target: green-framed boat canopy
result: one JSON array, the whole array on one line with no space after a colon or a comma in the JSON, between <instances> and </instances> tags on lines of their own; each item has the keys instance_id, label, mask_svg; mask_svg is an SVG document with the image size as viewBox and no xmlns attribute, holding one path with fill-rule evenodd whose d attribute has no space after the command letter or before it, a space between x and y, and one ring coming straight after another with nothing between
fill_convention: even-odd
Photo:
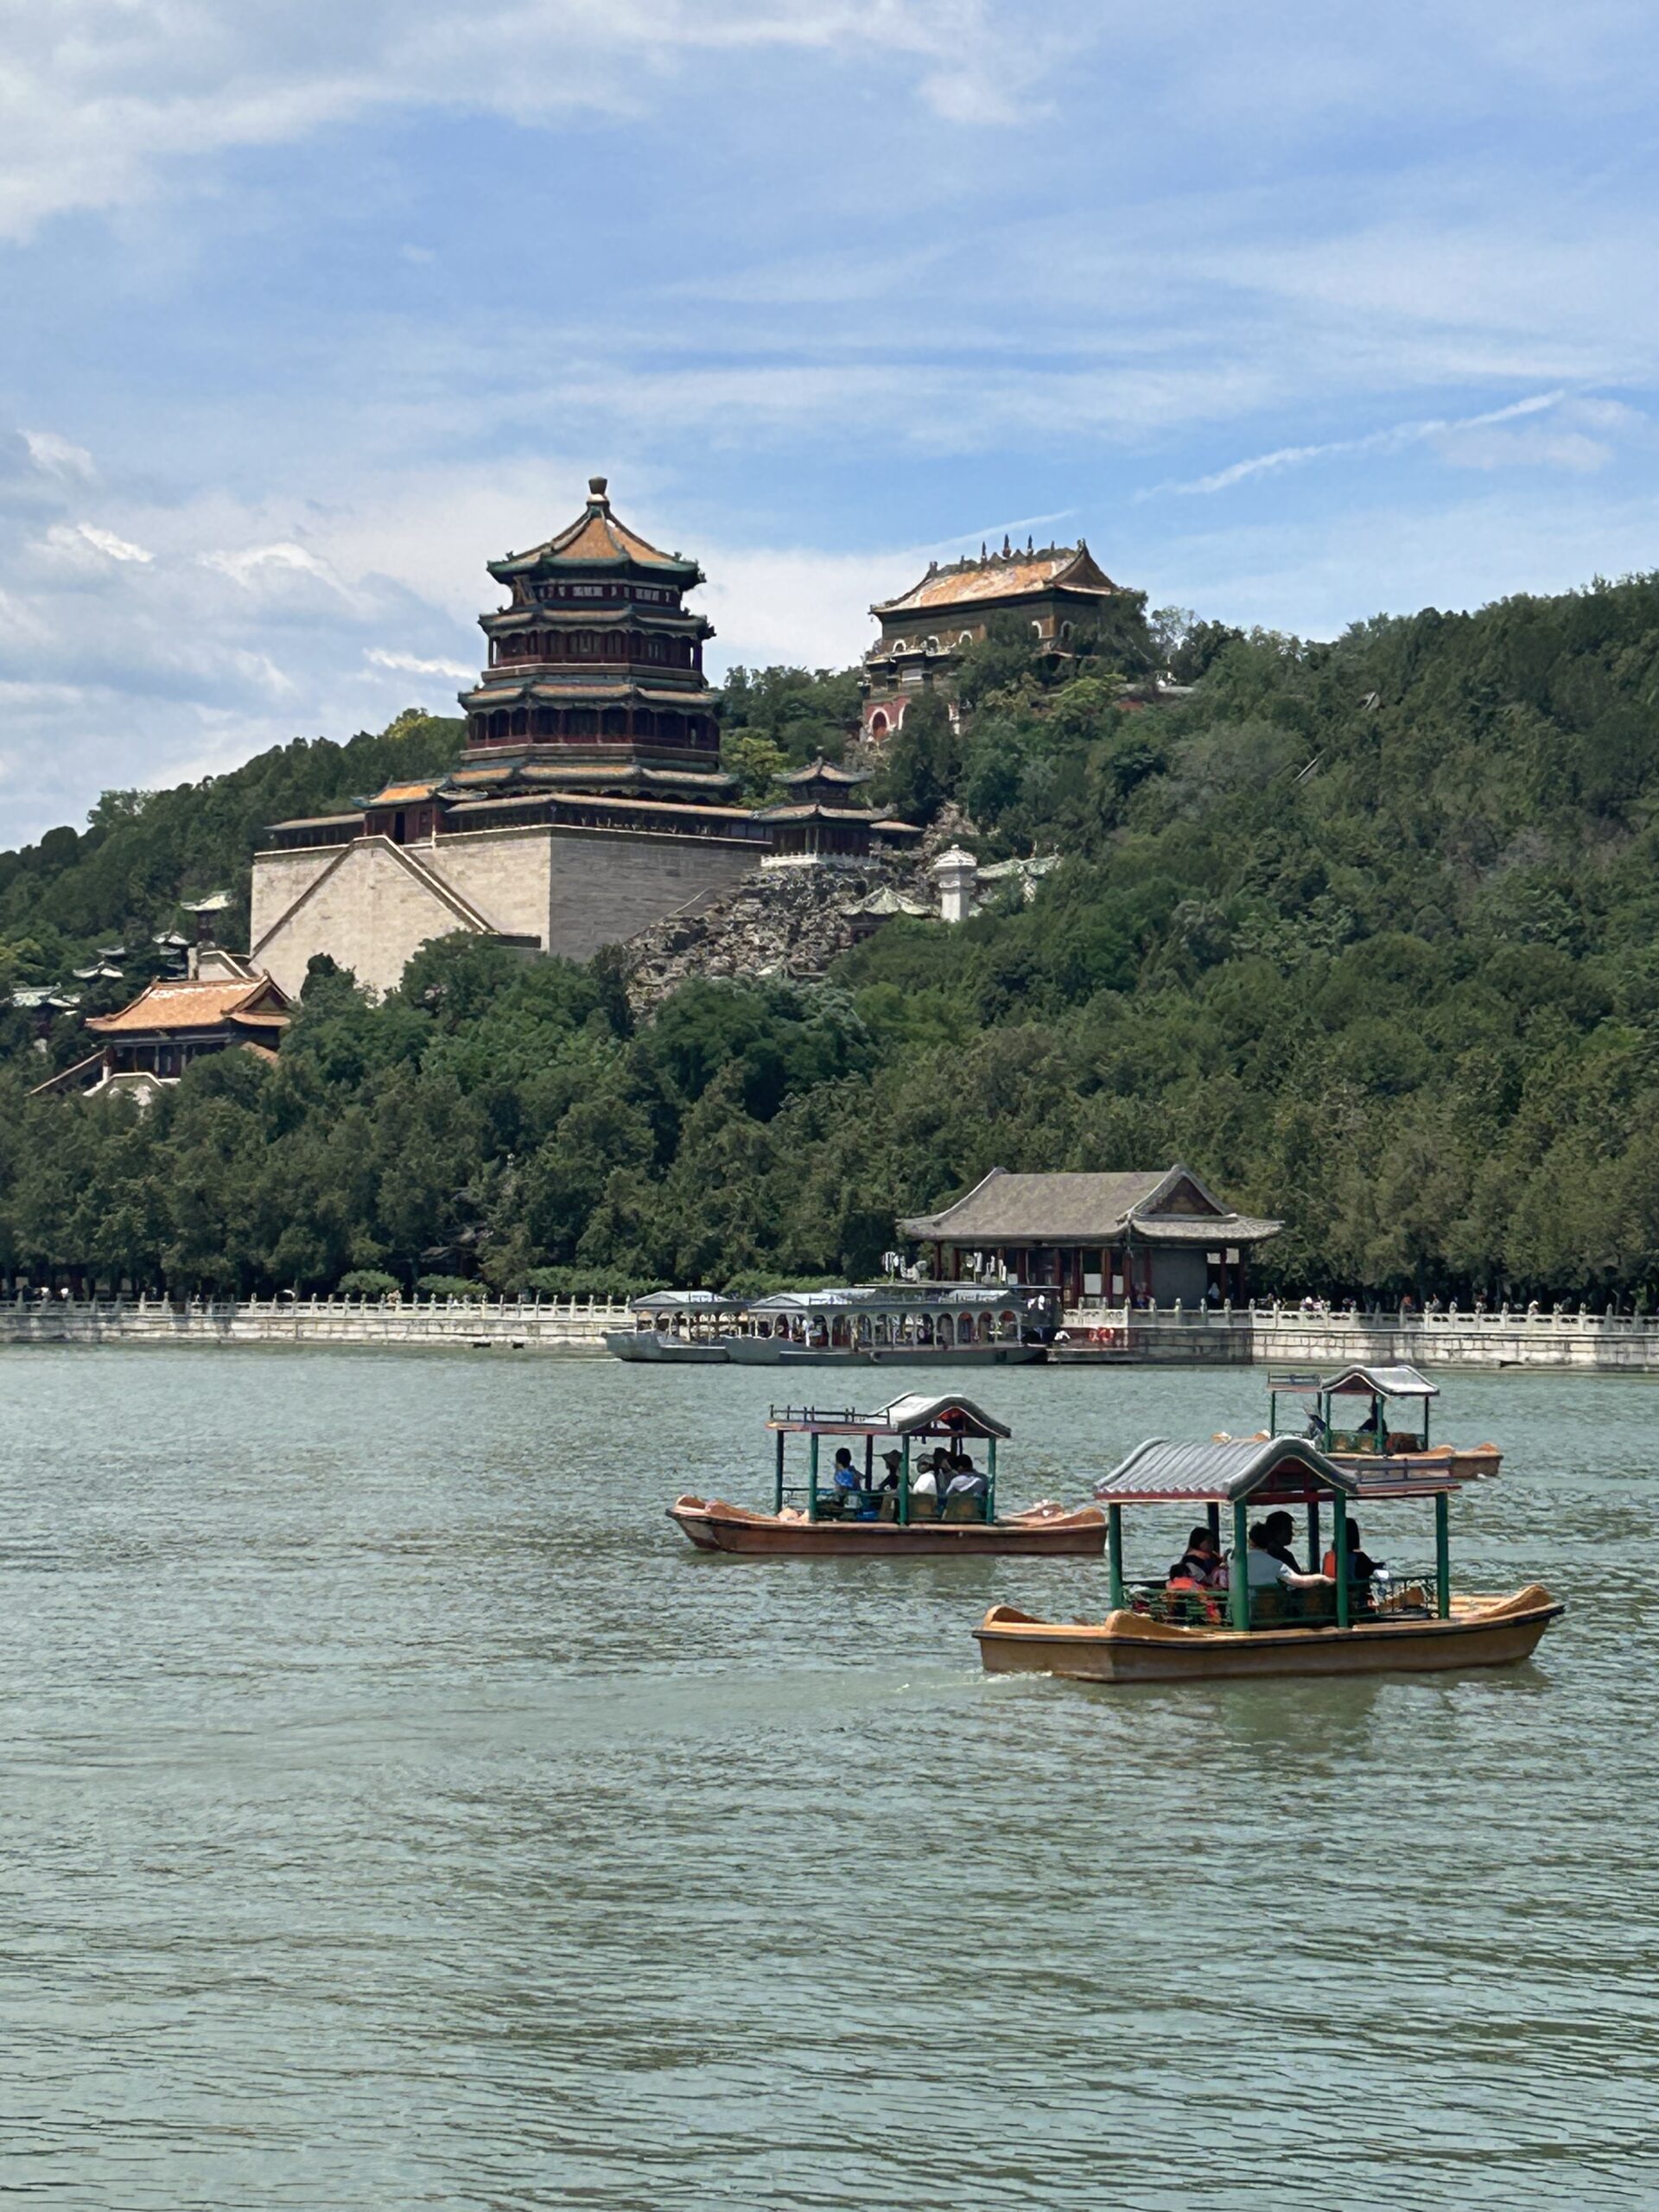
<instances>
[{"instance_id":1,"label":"green-framed boat canopy","mask_svg":"<svg viewBox=\"0 0 1659 2212\"><path fill-rule=\"evenodd\" d=\"M912 1392L883 1408L870 1412L772 1406L767 1428L783 1433L1008 1440L1012 1430L965 1397L950 1394L938 1396Z\"/></svg>"},{"instance_id":2,"label":"green-framed boat canopy","mask_svg":"<svg viewBox=\"0 0 1659 2212\"><path fill-rule=\"evenodd\" d=\"M1270 1393L1285 1395L1360 1395L1426 1399L1440 1395L1439 1389L1414 1367L1405 1363L1371 1366L1356 1363L1326 1377L1306 1371L1270 1370L1267 1380Z\"/></svg>"},{"instance_id":3,"label":"green-framed boat canopy","mask_svg":"<svg viewBox=\"0 0 1659 2212\"><path fill-rule=\"evenodd\" d=\"M1281 1436L1241 1441L1186 1443L1155 1439L1144 1442L1093 1489L1096 1498L1109 1504L1198 1504L1306 1505L1331 1497L1356 1501L1426 1497L1458 1491L1461 1484L1440 1472L1377 1478L1340 1468L1309 1439Z\"/></svg>"}]
</instances>

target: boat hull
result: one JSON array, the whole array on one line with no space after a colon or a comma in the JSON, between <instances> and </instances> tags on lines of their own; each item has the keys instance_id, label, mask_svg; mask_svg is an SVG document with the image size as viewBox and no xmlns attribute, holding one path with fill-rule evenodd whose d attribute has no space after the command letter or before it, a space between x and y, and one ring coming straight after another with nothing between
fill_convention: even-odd
<instances>
[{"instance_id":1,"label":"boat hull","mask_svg":"<svg viewBox=\"0 0 1659 2212\"><path fill-rule=\"evenodd\" d=\"M1333 1464L1347 1471L1376 1478L1396 1478L1408 1484L1413 1478L1447 1476L1459 1483L1497 1477L1503 1457L1500 1447L1489 1442L1472 1446L1449 1446L1415 1452L1363 1453L1327 1452Z\"/></svg>"},{"instance_id":2,"label":"boat hull","mask_svg":"<svg viewBox=\"0 0 1659 2212\"><path fill-rule=\"evenodd\" d=\"M943 1347L929 1345L862 1347L808 1347L778 1339L737 1337L724 1339L725 1355L733 1364L786 1366L897 1365L930 1367L976 1367L1039 1363L1046 1357L1046 1348L1040 1344L1006 1344Z\"/></svg>"},{"instance_id":3,"label":"boat hull","mask_svg":"<svg viewBox=\"0 0 1659 2212\"><path fill-rule=\"evenodd\" d=\"M1451 1619L1370 1620L1348 1629L1289 1628L1240 1631L1173 1627L1127 1610L1116 1611L1099 1624L1043 1623L1008 1607L993 1607L976 1632L987 1672L1046 1674L1070 1679L1118 1683L1204 1681L1275 1675L1319 1675L1434 1671L1511 1665L1531 1656L1546 1629L1566 1610L1541 1586L1533 1585L1509 1597L1455 1599Z\"/></svg>"},{"instance_id":4,"label":"boat hull","mask_svg":"<svg viewBox=\"0 0 1659 2212\"><path fill-rule=\"evenodd\" d=\"M1107 1520L1097 1506L1067 1511L1034 1510L991 1522L924 1521L902 1527L893 1522L787 1519L687 1496L678 1499L667 1514L698 1548L747 1556L836 1559L995 1556L1098 1558L1103 1550Z\"/></svg>"},{"instance_id":5,"label":"boat hull","mask_svg":"<svg viewBox=\"0 0 1659 2212\"><path fill-rule=\"evenodd\" d=\"M691 1342L658 1336L655 1332L618 1330L603 1332L603 1340L607 1352L621 1360L640 1363L726 1363L728 1357L723 1338Z\"/></svg>"}]
</instances>

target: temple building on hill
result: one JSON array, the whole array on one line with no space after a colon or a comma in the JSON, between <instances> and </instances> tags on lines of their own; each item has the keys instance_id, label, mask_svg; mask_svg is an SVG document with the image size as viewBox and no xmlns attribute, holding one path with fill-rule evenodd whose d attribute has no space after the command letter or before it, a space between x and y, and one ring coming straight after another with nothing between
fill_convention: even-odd
<instances>
[{"instance_id":1,"label":"temple building on hill","mask_svg":"<svg viewBox=\"0 0 1659 2212\"><path fill-rule=\"evenodd\" d=\"M655 548L613 514L604 478L593 478L582 514L543 544L487 564L507 603L480 617L488 658L478 683L461 695L467 732L460 764L443 778L394 782L338 814L277 823L254 862L250 958L296 995L313 955L325 952L375 990L392 988L421 944L458 930L580 960L675 912L693 912L760 863L773 846L769 823L734 800L734 780L719 769L717 703L701 665L711 625L683 601L704 578L696 561Z\"/></svg>"},{"instance_id":2,"label":"temple building on hill","mask_svg":"<svg viewBox=\"0 0 1659 2212\"><path fill-rule=\"evenodd\" d=\"M910 701L928 688L948 685L964 649L984 638L992 616L1011 613L1025 621L1056 658L1071 654L1073 639L1096 627L1104 602L1122 592L1103 573L1082 540L1076 546L1017 549L1005 537L1001 551L931 568L911 590L869 609L880 626L880 635L866 653L861 677L862 732L867 740L880 741L899 726Z\"/></svg>"},{"instance_id":3,"label":"temple building on hill","mask_svg":"<svg viewBox=\"0 0 1659 2212\"><path fill-rule=\"evenodd\" d=\"M860 787L870 780L869 771L847 769L818 757L806 766L776 776L787 796L759 813L771 835L771 850L762 865L772 867L868 860L873 852L906 850L920 842L922 830L881 810L859 805Z\"/></svg>"},{"instance_id":4,"label":"temple building on hill","mask_svg":"<svg viewBox=\"0 0 1659 2212\"><path fill-rule=\"evenodd\" d=\"M38 1086L32 1094L121 1090L137 1095L141 1103L180 1077L193 1060L236 1046L274 1060L289 1019L289 1000L267 976L250 974L235 956L214 954L201 971L184 979L165 978L152 982L130 1005L110 1015L87 1018L84 1026L98 1046L91 1055Z\"/></svg>"},{"instance_id":5,"label":"temple building on hill","mask_svg":"<svg viewBox=\"0 0 1659 2212\"><path fill-rule=\"evenodd\" d=\"M1208 1189L1196 1174L1179 1163L1161 1171L1025 1173L993 1169L972 1191L936 1213L899 1221L899 1234L928 1247L931 1273L941 1281L991 1279L1060 1287L1065 1305L1096 1296L1115 1303L1150 1299L1161 1305L1244 1300L1249 1295L1248 1266L1255 1249L1280 1233L1281 1222L1243 1216Z\"/></svg>"}]
</instances>

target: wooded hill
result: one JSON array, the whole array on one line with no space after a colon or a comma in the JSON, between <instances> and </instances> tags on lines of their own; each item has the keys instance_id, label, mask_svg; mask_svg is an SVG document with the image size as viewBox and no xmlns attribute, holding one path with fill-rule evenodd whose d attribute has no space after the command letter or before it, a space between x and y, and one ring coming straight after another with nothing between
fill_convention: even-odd
<instances>
[{"instance_id":1,"label":"wooded hill","mask_svg":"<svg viewBox=\"0 0 1659 2212\"><path fill-rule=\"evenodd\" d=\"M54 1267L175 1287L329 1287L350 1269L480 1274L497 1287L868 1274L900 1213L922 1210L990 1168L1154 1166L1183 1156L1241 1205L1287 1218L1271 1266L1297 1289L1551 1298L1659 1290L1659 1143L1650 1105L1659 1049L1659 578L1641 578L1563 596L1364 624L1329 645L1179 625L1155 640L1128 625L1066 682L1047 679L1016 635L996 636L971 658L962 736L926 704L909 715L891 761L892 798L918 817L950 796L969 808L988 854L1057 849L1066 856L1032 906L991 912L958 929L897 920L810 992L693 982L632 1034L613 955L582 970L448 939L419 955L398 995L372 1008L341 978L316 978L276 1068L233 1052L199 1065L143 1121L123 1103L22 1102L42 1065L11 1017L0 1078L0 1265L38 1280ZM0 938L26 970L143 922L246 859L258 821L340 801L397 767L441 766L454 726L423 721L342 747L291 747L193 792L105 801L86 836L0 859ZM775 671L755 683L727 739L758 788L769 745L791 758L842 726L849 679ZM1126 703L1121 681L1168 654L1194 688L1171 703Z\"/></svg>"}]
</instances>

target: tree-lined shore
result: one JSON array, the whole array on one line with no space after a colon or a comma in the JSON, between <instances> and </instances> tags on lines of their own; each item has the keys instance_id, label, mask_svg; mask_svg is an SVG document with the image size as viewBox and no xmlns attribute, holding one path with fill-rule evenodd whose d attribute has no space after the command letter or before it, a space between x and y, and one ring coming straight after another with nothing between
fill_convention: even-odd
<instances>
[{"instance_id":1,"label":"tree-lined shore","mask_svg":"<svg viewBox=\"0 0 1659 2212\"><path fill-rule=\"evenodd\" d=\"M1562 596L1367 623L1320 645L1136 613L1079 664L1050 667L1007 632L969 656L960 732L931 701L913 709L893 747L885 797L918 820L950 800L968 810L987 856L1057 849L1065 858L1031 905L999 907L958 928L898 918L812 988L691 982L636 1027L613 952L582 969L462 939L428 946L387 1001L371 1006L341 975L314 976L276 1065L232 1052L197 1065L144 1117L125 1103L23 1096L75 1044L60 1022L42 1059L22 1009L0 1016L0 1270L13 1277L238 1290L327 1287L347 1277L477 1277L505 1292L867 1274L900 1215L929 1206L989 1169L1147 1166L1185 1157L1241 1205L1286 1218L1269 1281L1361 1297L1599 1298L1659 1289L1659 1149L1649 1103L1659 1049L1659 579L1642 577ZM105 941L124 943L130 988L181 896L227 885L240 895L264 822L344 802L398 767L429 772L454 757L457 725L417 715L344 746L300 742L193 789L107 795L87 828L0 858L0 984L55 982ZM729 763L757 798L775 766L843 742L851 680L773 670L733 682L724 738ZM1146 704L1135 686L1157 664L1191 687Z\"/></svg>"}]
</instances>

